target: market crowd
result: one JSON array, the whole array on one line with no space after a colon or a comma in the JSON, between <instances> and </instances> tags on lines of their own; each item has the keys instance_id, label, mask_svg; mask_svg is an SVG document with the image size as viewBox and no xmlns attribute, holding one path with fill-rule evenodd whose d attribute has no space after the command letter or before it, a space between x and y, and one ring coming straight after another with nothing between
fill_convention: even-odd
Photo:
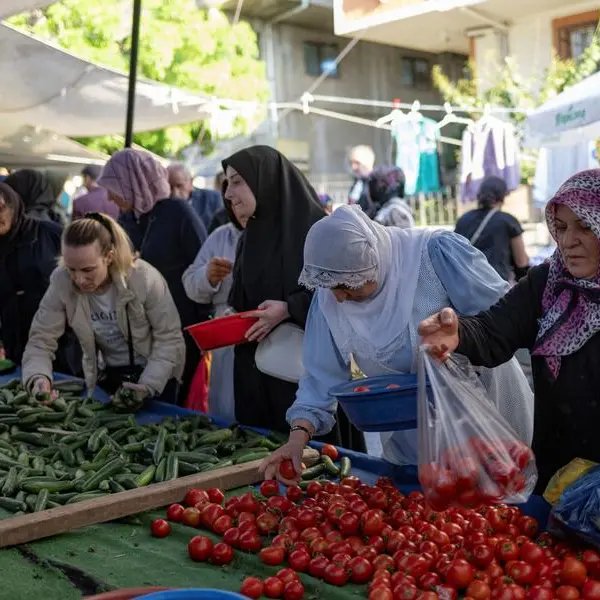
<instances>
[{"instance_id":1,"label":"market crowd","mask_svg":"<svg viewBox=\"0 0 600 600\"><path fill-rule=\"evenodd\" d=\"M558 248L547 263L530 269L520 223L501 208L508 189L501 179L489 176L478 188L478 208L462 216L453 232L416 227L410 204L404 196L405 174L398 167L377 165L371 148L359 145L349 155L354 178L347 204L333 211L330 197L318 194L300 170L276 149L253 145L226 158L214 189L195 189L191 174L180 163L165 168L149 154L128 148L114 154L102 169L87 167L82 173L86 193L74 200L71 220L61 207L64 179L31 169L18 170L0 183L0 334L6 358L21 366L24 383L32 390L50 392L55 371L84 377L88 387L101 386L118 401L133 394L139 406L149 397L204 410L243 424L289 433L289 441L262 465L268 477L276 474L280 460L290 458L299 466L302 448L312 438L379 455L396 464L417 464L416 431L362 435L328 393L332 387L349 379L351 361L367 375L415 372L417 351L424 341L440 360L455 351L471 359L490 398L520 438L535 450L542 489L554 472L575 457L600 461L600 439L594 430L600 415L598 353L600 342L600 170L583 171L567 181L547 204L546 220ZM233 312L247 312L255 321L247 332L247 343L203 354L185 328ZM303 373L299 380L258 367L261 342L286 327L302 330ZM533 392L514 355L521 348L532 352ZM279 334L280 353L293 357L293 341Z\"/></svg>"}]
</instances>

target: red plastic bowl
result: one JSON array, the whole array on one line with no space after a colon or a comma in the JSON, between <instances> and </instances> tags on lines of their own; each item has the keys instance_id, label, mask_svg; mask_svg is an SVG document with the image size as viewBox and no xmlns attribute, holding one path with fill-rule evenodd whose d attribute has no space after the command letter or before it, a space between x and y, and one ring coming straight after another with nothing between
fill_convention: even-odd
<instances>
[{"instance_id":1,"label":"red plastic bowl","mask_svg":"<svg viewBox=\"0 0 600 600\"><path fill-rule=\"evenodd\" d=\"M186 329L193 338L201 350L206 351L241 344L247 342L245 335L249 328L258 321L258 318L242 318L247 312L217 318L201 323L189 326Z\"/></svg>"}]
</instances>

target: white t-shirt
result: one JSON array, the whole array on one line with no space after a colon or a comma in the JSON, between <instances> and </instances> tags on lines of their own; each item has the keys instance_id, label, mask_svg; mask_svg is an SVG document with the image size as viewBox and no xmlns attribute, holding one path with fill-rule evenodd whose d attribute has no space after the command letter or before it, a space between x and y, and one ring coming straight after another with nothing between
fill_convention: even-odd
<instances>
[{"instance_id":1,"label":"white t-shirt","mask_svg":"<svg viewBox=\"0 0 600 600\"><path fill-rule=\"evenodd\" d=\"M89 302L92 325L97 346L100 350L107 366L126 366L130 364L128 345L126 337L122 333L117 323L116 308L116 287L112 284L105 293L94 293L89 295ZM145 362L141 356L134 355L135 364L141 365Z\"/></svg>"}]
</instances>

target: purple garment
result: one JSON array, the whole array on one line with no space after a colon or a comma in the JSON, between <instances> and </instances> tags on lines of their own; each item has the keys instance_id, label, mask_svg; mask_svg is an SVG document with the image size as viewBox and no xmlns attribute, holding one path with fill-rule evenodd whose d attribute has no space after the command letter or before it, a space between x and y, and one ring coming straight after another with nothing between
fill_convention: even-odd
<instances>
[{"instance_id":1,"label":"purple garment","mask_svg":"<svg viewBox=\"0 0 600 600\"><path fill-rule=\"evenodd\" d=\"M73 205L73 220L84 217L87 213L94 212L98 212L106 214L117 220L120 214L120 209L116 204L109 200L107 190L101 187L95 187L86 194L74 200Z\"/></svg>"},{"instance_id":2,"label":"purple garment","mask_svg":"<svg viewBox=\"0 0 600 600\"><path fill-rule=\"evenodd\" d=\"M463 162L467 161L470 166L467 178L463 165L463 176L461 184L461 200L466 201L476 201L479 189L483 180L490 176L495 176L504 180L510 193L520 186L521 176L516 143L512 130L502 124L496 124L489 127L480 127L474 131L466 131L463 137ZM497 151L502 152L504 156L498 157ZM478 144L484 144L483 149L478 148ZM464 142L469 139L468 145Z\"/></svg>"}]
</instances>

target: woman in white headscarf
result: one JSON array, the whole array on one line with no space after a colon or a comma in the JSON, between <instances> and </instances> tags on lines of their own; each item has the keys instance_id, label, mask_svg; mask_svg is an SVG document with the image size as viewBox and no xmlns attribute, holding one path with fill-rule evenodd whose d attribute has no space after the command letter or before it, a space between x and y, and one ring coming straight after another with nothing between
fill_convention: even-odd
<instances>
[{"instance_id":1,"label":"woman in white headscarf","mask_svg":"<svg viewBox=\"0 0 600 600\"><path fill-rule=\"evenodd\" d=\"M331 215L313 225L307 236L304 252L304 267L299 281L306 287L316 290L309 312L304 341L304 375L300 382L296 399L286 416L291 427L289 442L266 459L262 466L267 478L280 477L277 467L283 458L292 458L299 473L302 449L313 435L322 435L334 427L336 400L327 393L334 386L350 379L349 361L352 354L362 371L369 376L415 372L419 338L417 329L421 319L450 304L459 314L473 315L495 303L509 287L488 263L484 255L460 236L449 232L385 227L372 221L357 207L341 207ZM530 442L532 433L533 394L515 358L494 370L482 370L480 378L498 407L524 441ZM384 457L391 462L403 465L417 465L417 438L415 430L381 434ZM523 406L532 414L524 415L522 407L517 415L510 409Z\"/></svg>"}]
</instances>

